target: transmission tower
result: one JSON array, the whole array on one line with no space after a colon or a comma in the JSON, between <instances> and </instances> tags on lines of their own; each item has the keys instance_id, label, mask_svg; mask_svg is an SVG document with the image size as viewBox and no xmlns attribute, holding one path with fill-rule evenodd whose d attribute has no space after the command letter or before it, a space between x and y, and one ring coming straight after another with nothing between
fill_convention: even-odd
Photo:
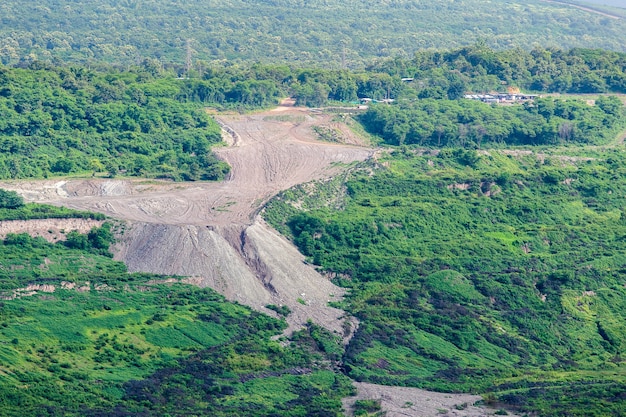
<instances>
[{"instance_id":1,"label":"transmission tower","mask_svg":"<svg viewBox=\"0 0 626 417\"><path fill-rule=\"evenodd\" d=\"M190 73L192 66L192 58L191 39L187 39L186 44L186 78L189 78Z\"/></svg>"}]
</instances>

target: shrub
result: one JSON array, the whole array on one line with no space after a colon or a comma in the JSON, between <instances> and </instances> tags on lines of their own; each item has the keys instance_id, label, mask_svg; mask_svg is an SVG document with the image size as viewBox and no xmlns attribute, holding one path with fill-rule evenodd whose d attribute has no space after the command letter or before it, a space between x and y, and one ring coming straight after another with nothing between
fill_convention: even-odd
<instances>
[{"instance_id":1,"label":"shrub","mask_svg":"<svg viewBox=\"0 0 626 417\"><path fill-rule=\"evenodd\" d=\"M24 201L22 197L18 195L15 191L8 191L0 188L0 208L4 208L13 209L18 208L24 205Z\"/></svg>"}]
</instances>

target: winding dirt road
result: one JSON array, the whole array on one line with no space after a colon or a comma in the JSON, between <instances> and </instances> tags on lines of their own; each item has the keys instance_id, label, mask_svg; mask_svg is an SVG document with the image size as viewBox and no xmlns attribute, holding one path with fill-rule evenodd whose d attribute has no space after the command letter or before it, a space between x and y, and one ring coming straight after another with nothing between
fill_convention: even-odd
<instances>
[{"instance_id":1,"label":"winding dirt road","mask_svg":"<svg viewBox=\"0 0 626 417\"><path fill-rule=\"evenodd\" d=\"M190 225L218 227L249 226L255 221L256 214L268 200L280 191L305 182L331 176L342 169L338 165L366 159L373 153L369 148L316 141L310 126L328 124L330 115L312 115L305 111L293 110L277 116L272 112L241 116L220 116L219 122L235 132L236 138L229 147L217 149L217 154L231 166L231 174L225 182L195 183L180 183L133 180L90 180L14 182L3 184L8 188L17 188L27 199L100 212L115 218L132 221L173 225Z\"/></svg>"},{"instance_id":2,"label":"winding dirt road","mask_svg":"<svg viewBox=\"0 0 626 417\"><path fill-rule=\"evenodd\" d=\"M23 181L0 184L2 188L17 190L28 200L99 212L127 222L115 249L116 258L126 263L129 270L188 276L191 282L216 289L230 299L273 314L263 307L268 304L287 305L294 312L287 317L291 330L299 328L310 319L339 333L343 332L342 311L329 307L327 302L339 300L343 292L305 263L303 257L293 246L258 217L258 213L266 202L280 191L298 184L329 177L341 171L347 163L368 159L374 151L365 147L316 141L312 127L331 125L331 116L295 108L283 107L273 111L249 115L221 115L218 120L227 134L229 146L217 150L218 155L231 165L231 173L227 181L210 183L178 183L120 179L111 180ZM345 126L341 132L347 142L358 142Z\"/></svg>"}]
</instances>

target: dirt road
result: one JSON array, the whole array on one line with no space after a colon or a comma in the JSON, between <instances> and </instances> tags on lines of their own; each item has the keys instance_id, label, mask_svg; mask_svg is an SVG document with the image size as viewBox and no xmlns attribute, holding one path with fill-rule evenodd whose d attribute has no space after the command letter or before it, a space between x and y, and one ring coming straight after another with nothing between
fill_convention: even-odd
<instances>
[{"instance_id":1,"label":"dirt road","mask_svg":"<svg viewBox=\"0 0 626 417\"><path fill-rule=\"evenodd\" d=\"M216 153L231 165L231 174L225 182L202 183L198 182L186 183L128 180L23 181L3 184L7 188L19 190L27 199L100 212L115 218L132 221L173 225L192 225L218 227L238 225L243 226L251 225L263 204L280 191L301 183L330 176L342 169L336 165L366 159L372 154L372 150L364 147L343 145L317 141L311 127L329 123L330 115L312 115L308 112L292 110L279 113L271 112L241 116L220 116L220 122L234 131L236 136L231 146L218 149Z\"/></svg>"},{"instance_id":2,"label":"dirt road","mask_svg":"<svg viewBox=\"0 0 626 417\"><path fill-rule=\"evenodd\" d=\"M267 312L264 306L268 304L287 305L294 312L287 317L291 329L299 328L310 319L338 332L342 332L342 311L327 306L328 302L339 300L343 292L305 263L303 257L290 243L259 219L257 214L266 202L277 193L298 184L331 176L342 169L343 164L366 159L372 155L372 150L365 147L318 141L311 127L331 125L331 116L283 106L274 111L248 115L219 116L219 121L225 131L230 146L218 149L217 154L231 165L231 173L227 181L216 183L179 183L124 179L100 180L24 181L0 184L4 188L17 190L28 200L99 212L127 222L115 249L115 258L125 262L131 271L138 271L189 276L194 283L216 289L228 298ZM359 142L345 127L341 132L347 142Z\"/></svg>"},{"instance_id":3,"label":"dirt road","mask_svg":"<svg viewBox=\"0 0 626 417\"><path fill-rule=\"evenodd\" d=\"M357 396L344 399L344 409L348 411L348 415L354 415L351 411L356 400L371 399L379 401L381 408L385 413L385 417L433 417L444 416L467 417L487 417L503 414L500 410L474 405L482 402L482 396L467 394L455 394L441 393L406 387L394 387L365 383L354 383L357 388ZM519 417L519 415L506 412L510 417Z\"/></svg>"}]
</instances>

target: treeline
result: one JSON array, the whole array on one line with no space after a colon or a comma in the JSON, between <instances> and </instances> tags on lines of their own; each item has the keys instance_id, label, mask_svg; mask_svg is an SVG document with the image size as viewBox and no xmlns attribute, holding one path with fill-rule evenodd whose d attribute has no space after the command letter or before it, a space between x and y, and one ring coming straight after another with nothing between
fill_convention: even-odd
<instances>
[{"instance_id":1,"label":"treeline","mask_svg":"<svg viewBox=\"0 0 626 417\"><path fill-rule=\"evenodd\" d=\"M397 59L374 65L364 71L299 68L282 65L244 65L220 64L208 65L181 78L152 59L120 71L107 66L96 69L74 66L55 66L35 61L20 68L0 67L0 178L19 178L86 173L114 175L120 174L188 180L213 180L223 178L229 168L212 154L210 147L221 140L220 128L206 113L202 106L243 110L276 105L282 97L293 96L298 105L322 106L332 102L356 103L359 98L395 98L401 107L374 108L362 119L369 129L394 144L408 143L459 146L469 143L547 144L561 141L601 142L618 123L620 111L614 98L601 98L594 108L568 101L541 100L535 107L489 108L476 103L434 102L424 99L459 99L465 92L488 91L514 86L543 91L561 91L587 93L626 92L626 54L604 51L579 49L567 51L538 49L525 53L515 50L497 52L479 45L450 52L423 52L408 60Z\"/></svg>"},{"instance_id":2,"label":"treeline","mask_svg":"<svg viewBox=\"0 0 626 417\"><path fill-rule=\"evenodd\" d=\"M440 100L426 99L397 106L378 105L370 107L367 112L360 117L361 122L368 131L381 137L387 143L393 145L415 144L422 146L445 147L473 147L505 145L548 145L572 143L603 143L615 137L618 128L623 128L624 107L616 96L599 96L593 107L580 100L568 99L540 98L522 105L504 106L487 104L472 100Z\"/></svg>"},{"instance_id":3,"label":"treeline","mask_svg":"<svg viewBox=\"0 0 626 417\"><path fill-rule=\"evenodd\" d=\"M0 68L0 178L43 177L76 173L106 173L110 176L125 174L189 180L212 180L222 178L229 169L212 154L210 147L221 140L220 128L201 107L178 97L181 90L177 80L155 78L146 71L93 71L80 67L54 67L36 63L25 69Z\"/></svg>"},{"instance_id":4,"label":"treeline","mask_svg":"<svg viewBox=\"0 0 626 417\"><path fill-rule=\"evenodd\" d=\"M393 76L413 77L420 83L419 97L446 98L458 98L461 91L485 92L502 90L510 86L538 92L583 93L626 93L626 54L598 49L586 49L578 48L568 49L536 47L530 51L519 48L497 51L488 47L483 42L462 48L446 51L419 51L410 59L397 58L379 62L368 67L369 71L388 73Z\"/></svg>"},{"instance_id":5,"label":"treeline","mask_svg":"<svg viewBox=\"0 0 626 417\"><path fill-rule=\"evenodd\" d=\"M298 105L321 106L333 101L350 102L360 98L408 100L425 99L458 99L467 93L473 93L522 89L526 91L591 94L610 93L626 93L626 54L594 49L573 49L569 50L536 48L531 51L516 49L497 51L480 44L446 52L424 51L416 53L413 59L397 58L373 62L364 71L309 68L297 68L285 65L219 65L207 66L194 73L194 79L186 82L183 95L205 103L217 103L225 105L266 106L273 103L282 94L288 94L296 98ZM154 62L145 64L154 67Z\"/></svg>"}]
</instances>

